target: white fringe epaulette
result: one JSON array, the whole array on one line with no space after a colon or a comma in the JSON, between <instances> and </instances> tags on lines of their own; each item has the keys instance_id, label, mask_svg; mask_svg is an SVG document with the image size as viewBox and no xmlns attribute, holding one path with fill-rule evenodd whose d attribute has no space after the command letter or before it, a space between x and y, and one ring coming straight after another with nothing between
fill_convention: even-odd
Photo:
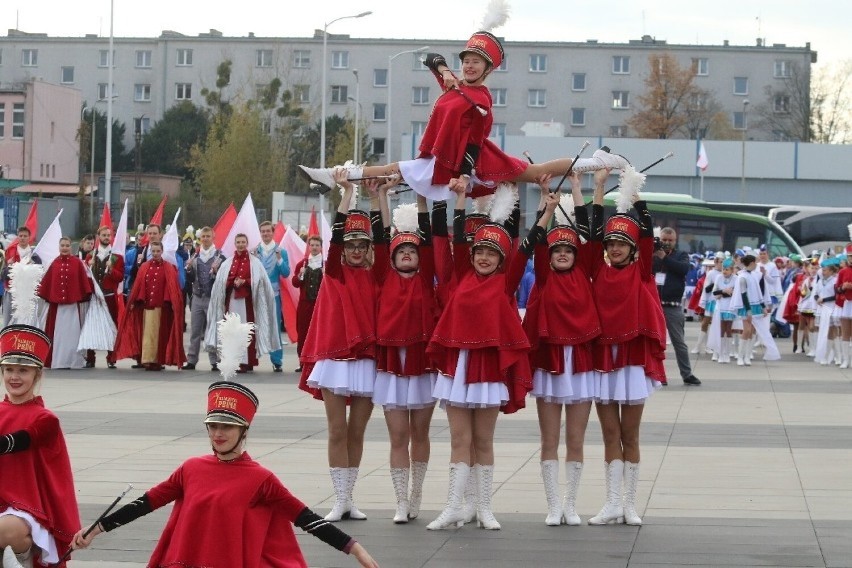
<instances>
[{"instance_id":1,"label":"white fringe epaulette","mask_svg":"<svg viewBox=\"0 0 852 568\"><path fill-rule=\"evenodd\" d=\"M561 208L557 208L554 213L558 225L570 225L575 223L576 221L573 198L570 194L565 193L560 196L560 202ZM563 210L568 214L567 219L563 211Z\"/></svg>"},{"instance_id":2,"label":"white fringe epaulette","mask_svg":"<svg viewBox=\"0 0 852 568\"><path fill-rule=\"evenodd\" d=\"M29 322L33 316L38 298L37 293L44 274L44 267L40 264L17 262L10 267L9 274L10 282L9 291L12 295L12 308L11 323L20 323Z\"/></svg>"},{"instance_id":3,"label":"white fringe epaulette","mask_svg":"<svg viewBox=\"0 0 852 568\"><path fill-rule=\"evenodd\" d=\"M620 213L626 213L632 208L633 204L637 197L639 192L645 186L646 175L639 172L631 165L627 165L621 172L619 184L619 195L615 198L616 210Z\"/></svg>"},{"instance_id":4,"label":"white fringe epaulette","mask_svg":"<svg viewBox=\"0 0 852 568\"><path fill-rule=\"evenodd\" d=\"M495 190L494 195L488 215L491 220L496 223L503 223L510 217L518 197L518 190L516 184L505 182L501 182Z\"/></svg>"},{"instance_id":5,"label":"white fringe epaulette","mask_svg":"<svg viewBox=\"0 0 852 568\"><path fill-rule=\"evenodd\" d=\"M505 24L509 17L510 7L506 0L490 0L481 24L481 30L490 31Z\"/></svg>"},{"instance_id":6,"label":"white fringe epaulette","mask_svg":"<svg viewBox=\"0 0 852 568\"><path fill-rule=\"evenodd\" d=\"M416 203L400 204L394 209L392 222L397 232L415 232L418 228L418 211Z\"/></svg>"},{"instance_id":7,"label":"white fringe epaulette","mask_svg":"<svg viewBox=\"0 0 852 568\"><path fill-rule=\"evenodd\" d=\"M227 312L222 320L217 321L218 340L219 366L221 375L224 380L230 380L236 373L251 341L255 326L253 322L243 323L238 313Z\"/></svg>"}]
</instances>

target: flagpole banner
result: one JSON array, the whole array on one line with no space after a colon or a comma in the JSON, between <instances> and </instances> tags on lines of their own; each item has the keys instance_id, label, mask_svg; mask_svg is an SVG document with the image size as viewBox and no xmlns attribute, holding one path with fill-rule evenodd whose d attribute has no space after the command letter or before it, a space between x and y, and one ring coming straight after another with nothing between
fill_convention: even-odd
<instances>
[{"instance_id":1,"label":"flagpole banner","mask_svg":"<svg viewBox=\"0 0 852 568\"><path fill-rule=\"evenodd\" d=\"M699 151L697 160L696 165L702 172L706 170L709 165L709 162L705 147L702 140L699 145Z\"/></svg>"},{"instance_id":2,"label":"flagpole banner","mask_svg":"<svg viewBox=\"0 0 852 568\"><path fill-rule=\"evenodd\" d=\"M262 241L256 214L251 195L249 192L221 248L223 254L227 257L232 257L235 250L234 239L237 234L245 234L248 239L248 250L254 250Z\"/></svg>"},{"instance_id":3,"label":"flagpole banner","mask_svg":"<svg viewBox=\"0 0 852 568\"><path fill-rule=\"evenodd\" d=\"M127 244L128 203L126 198L117 228L113 238L112 249L112 253L124 257L125 255Z\"/></svg>"},{"instance_id":4,"label":"flagpole banner","mask_svg":"<svg viewBox=\"0 0 852 568\"><path fill-rule=\"evenodd\" d=\"M214 245L216 248L221 250L231 228L237 216L237 212L234 206L233 202L231 202L213 227L214 235Z\"/></svg>"}]
</instances>

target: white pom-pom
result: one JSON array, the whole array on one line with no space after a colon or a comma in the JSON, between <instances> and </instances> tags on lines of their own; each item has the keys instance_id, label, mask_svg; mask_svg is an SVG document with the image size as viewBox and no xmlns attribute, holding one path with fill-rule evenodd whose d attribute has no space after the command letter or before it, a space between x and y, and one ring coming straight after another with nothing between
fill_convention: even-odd
<instances>
[{"instance_id":1,"label":"white pom-pom","mask_svg":"<svg viewBox=\"0 0 852 568\"><path fill-rule=\"evenodd\" d=\"M481 24L481 30L490 31L505 24L509 16L510 7L506 0L490 0Z\"/></svg>"},{"instance_id":2,"label":"white pom-pom","mask_svg":"<svg viewBox=\"0 0 852 568\"><path fill-rule=\"evenodd\" d=\"M490 211L492 202L494 198L494 194L488 194L490 195L485 195L472 199L472 207L473 213L482 214L486 214Z\"/></svg>"},{"instance_id":3,"label":"white pom-pom","mask_svg":"<svg viewBox=\"0 0 852 568\"><path fill-rule=\"evenodd\" d=\"M646 175L639 172L631 165L627 165L622 171L620 177L619 195L615 198L616 210L620 213L627 213L632 207L634 202L638 196L639 191L645 186Z\"/></svg>"},{"instance_id":4,"label":"white pom-pom","mask_svg":"<svg viewBox=\"0 0 852 568\"><path fill-rule=\"evenodd\" d=\"M195 237L196 239L200 239L201 235L202 229L197 229L195 232Z\"/></svg>"},{"instance_id":5,"label":"white pom-pom","mask_svg":"<svg viewBox=\"0 0 852 568\"><path fill-rule=\"evenodd\" d=\"M255 326L253 322L243 323L239 314L228 312L223 319L217 322L218 339L219 367L221 375L224 380L230 380L237 371L250 343Z\"/></svg>"},{"instance_id":6,"label":"white pom-pom","mask_svg":"<svg viewBox=\"0 0 852 568\"><path fill-rule=\"evenodd\" d=\"M566 193L560 196L560 202L561 208L557 208L554 213L558 225L569 225L574 224L576 220L575 216L573 198L571 195ZM567 219L563 211L563 210L568 214Z\"/></svg>"},{"instance_id":7,"label":"white pom-pom","mask_svg":"<svg viewBox=\"0 0 852 568\"><path fill-rule=\"evenodd\" d=\"M44 275L44 267L39 264L17 262L10 267L9 274L10 282L9 291L12 295L12 311L11 322L16 323L25 323L31 320L36 305L38 288Z\"/></svg>"},{"instance_id":8,"label":"white pom-pom","mask_svg":"<svg viewBox=\"0 0 852 568\"><path fill-rule=\"evenodd\" d=\"M516 184L505 182L500 183L495 191L493 200L488 214L491 220L496 223L502 223L509 218L513 210L518 197L518 190Z\"/></svg>"},{"instance_id":9,"label":"white pom-pom","mask_svg":"<svg viewBox=\"0 0 852 568\"><path fill-rule=\"evenodd\" d=\"M418 214L417 205L414 203L409 203L407 204L402 204L395 208L393 214L393 224L397 232L415 232L418 228Z\"/></svg>"}]
</instances>

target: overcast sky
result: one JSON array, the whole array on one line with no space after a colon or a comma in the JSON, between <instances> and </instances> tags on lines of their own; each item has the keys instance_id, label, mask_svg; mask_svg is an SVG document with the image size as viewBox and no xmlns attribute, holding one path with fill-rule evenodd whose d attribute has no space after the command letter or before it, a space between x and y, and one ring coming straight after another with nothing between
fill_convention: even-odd
<instances>
[{"instance_id":1,"label":"overcast sky","mask_svg":"<svg viewBox=\"0 0 852 568\"><path fill-rule=\"evenodd\" d=\"M841 0L709 0L690 2L671 0L509 0L510 16L506 25L495 31L510 41L584 41L588 39L621 43L647 34L670 43L720 45L725 39L736 45L754 45L756 37L764 38L768 44L779 43L802 48L808 41L819 54L819 64L852 58L849 24L852 20L852 3ZM267 0L145 0L141 2L119 0L115 2L114 29L115 37L154 37L167 28L190 36L216 28L227 36L243 36L308 37L333 19L366 11L374 12L364 18L338 21L329 27L329 32L361 37L464 40L479 27L489 0L286 0L275 2ZM0 5L0 27L58 36L109 35L110 0L1 0Z\"/></svg>"}]
</instances>

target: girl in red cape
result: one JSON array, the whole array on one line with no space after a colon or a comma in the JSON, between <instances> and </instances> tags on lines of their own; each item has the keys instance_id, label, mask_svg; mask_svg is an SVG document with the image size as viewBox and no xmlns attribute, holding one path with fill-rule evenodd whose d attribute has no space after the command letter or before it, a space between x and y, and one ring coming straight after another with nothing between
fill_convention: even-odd
<instances>
[{"instance_id":1,"label":"girl in red cape","mask_svg":"<svg viewBox=\"0 0 852 568\"><path fill-rule=\"evenodd\" d=\"M63 568L66 561L59 561L70 545L74 534L81 527L69 456L58 418L46 408L42 397L37 394L43 378L43 367L50 348L49 338L39 329L24 325L11 325L0 331L0 363L6 395L0 406L0 522L0 548L3 552L3 566L17 566L32 567L36 561L43 565L55 564Z\"/></svg>"},{"instance_id":2,"label":"girl in red cape","mask_svg":"<svg viewBox=\"0 0 852 568\"><path fill-rule=\"evenodd\" d=\"M365 430L373 409L372 398L376 376L376 282L369 260L371 220L365 212L349 209L355 187L346 177L346 172L342 168L335 171L335 178L344 191L333 226L323 281L316 304L314 314L301 355L302 372L299 387L323 401L328 425L328 461L336 498L335 505L325 518L330 521L345 519L365 520L367 516L354 505L352 496L363 452ZM378 233L382 232L377 196L373 215Z\"/></svg>"},{"instance_id":3,"label":"girl in red cape","mask_svg":"<svg viewBox=\"0 0 852 568\"><path fill-rule=\"evenodd\" d=\"M373 268L379 288L377 327L377 374L372 403L383 407L390 440L390 469L397 505L393 521L399 525L419 515L423 485L430 455L429 430L435 403L432 394L436 379L435 368L425 351L434 330L438 312L435 290L435 267L429 217L424 196L417 196L417 204L399 206L394 216L397 233L390 239L390 215L387 199L387 190L395 183L382 184L379 190L379 203L385 235L375 240L375 262ZM411 480L411 494L409 498L409 476Z\"/></svg>"},{"instance_id":4,"label":"girl in red cape","mask_svg":"<svg viewBox=\"0 0 852 568\"><path fill-rule=\"evenodd\" d=\"M321 518L287 490L274 474L254 460L243 450L249 428L258 406L258 399L251 390L241 384L229 381L220 381L209 385L205 423L213 454L188 459L166 480L146 492L143 496L102 519L87 537L81 529L74 537L74 548L87 548L96 536L131 522L171 502L176 503L147 565L152 568L179 566L193 567L290 568L308 568L293 531L293 524L346 554L354 555L362 567L378 568L378 564L357 541Z\"/></svg>"},{"instance_id":5,"label":"girl in red cape","mask_svg":"<svg viewBox=\"0 0 852 568\"><path fill-rule=\"evenodd\" d=\"M534 246L535 284L528 303L523 325L531 345L530 360L533 371L533 388L531 394L536 400L541 439L541 471L548 508L547 525L579 525L581 521L575 510L576 497L583 466L583 445L592 403L598 396L598 382L593 363L592 346L601 329L590 282L591 267L594 257L590 250L588 213L583 201L578 174L572 174L571 180L576 222L574 228L566 224L557 225L545 234L546 229L559 202L559 192L551 193L549 189L550 175L541 178L542 198L539 220L521 251ZM565 457L566 485L564 502L560 503L558 450L561 428L563 406L565 410L566 453Z\"/></svg>"},{"instance_id":6,"label":"girl in red cape","mask_svg":"<svg viewBox=\"0 0 852 568\"><path fill-rule=\"evenodd\" d=\"M604 172L596 172L595 177L591 239L594 261L592 269L593 289L602 329L594 350L595 366L600 374L599 396L596 406L604 441L607 500L600 512L589 520L588 524L599 525L618 521L637 526L642 522L636 511L636 494L639 470L639 433L645 399L665 381L665 321L652 270L654 241L652 219L644 201L638 199L638 189L644 182L644 176L629 167L621 176L620 183L632 200L638 219L624 213L617 213L609 218L604 229L603 218ZM624 493L622 506L622 477L624 482ZM604 260L604 248L609 261Z\"/></svg>"},{"instance_id":7,"label":"girl in red cape","mask_svg":"<svg viewBox=\"0 0 852 568\"><path fill-rule=\"evenodd\" d=\"M494 35L484 30L473 34L460 54L462 79L455 76L442 55L429 53L424 63L434 75L442 91L435 103L420 144L418 159L377 166L350 166L348 170L350 179L378 176L401 177L418 193L434 200L448 200L451 196L450 180L457 180L473 191L472 197L493 193L498 182L533 182L543 174L562 175L572 163L571 157L535 164L507 155L489 139L493 120L491 92L483 83L493 70L500 67L504 59L503 46ZM605 168L622 168L629 163L620 156L599 149L592 157L578 160L572 169L579 173ZM313 182L329 188L334 187L333 169L299 166L301 172Z\"/></svg>"},{"instance_id":8,"label":"girl in red cape","mask_svg":"<svg viewBox=\"0 0 852 568\"><path fill-rule=\"evenodd\" d=\"M506 268L506 259L511 251L511 235L502 225L487 223L477 229L471 248L465 238L465 183L454 179L449 185L457 195L454 216L454 259L457 282L439 319L427 351L434 359L439 372L433 396L447 412L451 437L448 501L444 511L426 528L436 530L459 526L464 522L464 489L473 469L477 478L477 519L480 527L494 530L501 529L490 508L494 466L493 440L497 417L501 408L508 413L523 407L526 394L532 386L527 352L529 344L521 326L513 296L525 269L527 257L516 253ZM478 463L471 467L471 443Z\"/></svg>"}]
</instances>

